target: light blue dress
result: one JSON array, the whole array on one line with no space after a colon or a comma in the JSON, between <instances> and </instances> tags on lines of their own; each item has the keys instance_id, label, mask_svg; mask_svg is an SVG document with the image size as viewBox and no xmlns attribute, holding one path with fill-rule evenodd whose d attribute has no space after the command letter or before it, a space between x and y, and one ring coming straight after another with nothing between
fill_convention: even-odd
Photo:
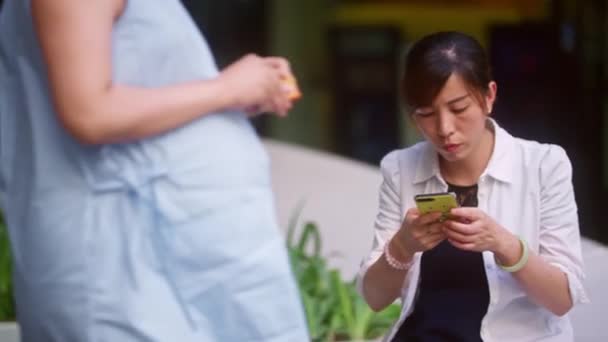
<instances>
[{"instance_id":1,"label":"light blue dress","mask_svg":"<svg viewBox=\"0 0 608 342\"><path fill-rule=\"evenodd\" d=\"M164 135L131 143L100 146L82 146L61 127L52 106L44 67L32 24L28 0L6 0L0 16L0 178L3 202L14 251L16 302L24 342L259 341L308 341L302 309L287 259L285 245L276 222L267 155L246 117L240 112L215 113ZM113 78L118 83L149 88L214 77L219 73L206 43L179 0L127 0L125 11L116 22L112 36Z\"/></svg>"}]
</instances>

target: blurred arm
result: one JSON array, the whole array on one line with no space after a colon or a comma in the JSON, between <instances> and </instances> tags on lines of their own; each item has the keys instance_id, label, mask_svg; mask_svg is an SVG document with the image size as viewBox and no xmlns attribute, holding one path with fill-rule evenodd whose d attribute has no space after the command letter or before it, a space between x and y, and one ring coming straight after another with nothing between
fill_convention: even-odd
<instances>
[{"instance_id":1,"label":"blurred arm","mask_svg":"<svg viewBox=\"0 0 608 342\"><path fill-rule=\"evenodd\" d=\"M96 144L124 141L156 135L183 125L206 114L229 108L243 109L254 105L285 113L290 104L287 99L283 100L280 96L286 97L280 86L281 69L276 62L255 56L247 56L228 72L223 72L217 79L196 81L159 88L134 87L117 84L112 81L111 49L111 35L114 22L123 10L124 0L83 1L79 0L32 0L32 11L37 32L45 60L55 108L59 119L67 131L83 143Z\"/></svg>"}]
</instances>

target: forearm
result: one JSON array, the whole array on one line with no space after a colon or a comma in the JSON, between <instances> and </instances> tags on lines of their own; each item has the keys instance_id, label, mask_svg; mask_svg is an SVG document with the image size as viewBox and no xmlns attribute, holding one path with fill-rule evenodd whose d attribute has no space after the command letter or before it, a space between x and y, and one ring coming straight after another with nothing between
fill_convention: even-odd
<instances>
[{"instance_id":1,"label":"forearm","mask_svg":"<svg viewBox=\"0 0 608 342\"><path fill-rule=\"evenodd\" d=\"M555 314L561 316L567 313L571 308L573 304L570 295L567 276L562 270L548 263L539 256L530 251L528 260L525 266L520 270L512 274L518 281L532 300L538 304L546 308ZM511 265L516 263L521 255L521 247L516 237L512 237L515 240L509 239L502 251L497 252L497 259L504 265Z\"/></svg>"},{"instance_id":2,"label":"forearm","mask_svg":"<svg viewBox=\"0 0 608 342\"><path fill-rule=\"evenodd\" d=\"M365 274L363 281L363 294L368 305L375 311L380 311L395 301L400 296L404 280L408 270L398 270L389 265L384 255L381 255L379 259L369 268ZM412 256L403 255L395 248L391 248L391 254L400 260L407 261L411 260Z\"/></svg>"},{"instance_id":3,"label":"forearm","mask_svg":"<svg viewBox=\"0 0 608 342\"><path fill-rule=\"evenodd\" d=\"M81 142L88 144L99 144L128 141L161 134L186 124L206 114L226 109L242 109L257 108L285 116L292 104L287 92L290 88L284 84L284 79L293 77L286 60L275 57L264 58L248 54L222 70L218 77L212 80L191 82L156 88L134 87L115 83L113 79L113 61L123 58L119 50L117 56L112 38L117 19L123 13L125 0L93 1L56 0L32 0L32 14L45 65L48 82L58 119L68 132ZM148 74L155 70L146 70Z\"/></svg>"},{"instance_id":4,"label":"forearm","mask_svg":"<svg viewBox=\"0 0 608 342\"><path fill-rule=\"evenodd\" d=\"M537 303L545 307L557 315L561 316L567 313L573 305L569 291L568 280L565 274L558 268L545 262L540 256L531 254L527 264L521 271L515 273L514 276L526 290L529 296Z\"/></svg>"},{"instance_id":5,"label":"forearm","mask_svg":"<svg viewBox=\"0 0 608 342\"><path fill-rule=\"evenodd\" d=\"M147 88L118 85L113 85L84 101L80 101L81 106L72 106L65 108L58 108L60 118L68 130L82 142L93 144L112 143L138 139L160 134L188 123L206 114L227 108L233 105L233 100L227 97L230 92L222 89L222 85L218 79L214 80L194 82L159 88Z\"/></svg>"}]
</instances>

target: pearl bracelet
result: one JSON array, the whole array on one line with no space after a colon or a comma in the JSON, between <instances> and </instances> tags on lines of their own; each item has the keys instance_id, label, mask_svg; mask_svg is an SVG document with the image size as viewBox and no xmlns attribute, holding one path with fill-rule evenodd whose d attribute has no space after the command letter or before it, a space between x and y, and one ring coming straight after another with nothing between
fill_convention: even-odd
<instances>
[{"instance_id":1,"label":"pearl bracelet","mask_svg":"<svg viewBox=\"0 0 608 342\"><path fill-rule=\"evenodd\" d=\"M408 262L402 262L393 257L390 253L389 248L389 247L391 240L390 240L385 244L384 248L383 253L386 260L389 265L393 268L401 271L408 270L412 265L414 261L414 259L412 256L412 260Z\"/></svg>"},{"instance_id":2,"label":"pearl bracelet","mask_svg":"<svg viewBox=\"0 0 608 342\"><path fill-rule=\"evenodd\" d=\"M528 260L529 256L529 249L527 244L523 238L519 237L519 241L521 245L522 251L521 257L520 258L517 263L511 266L505 266L500 264L496 258L495 259L496 264L503 270L507 272L512 273L516 272L522 269L526 264Z\"/></svg>"}]
</instances>

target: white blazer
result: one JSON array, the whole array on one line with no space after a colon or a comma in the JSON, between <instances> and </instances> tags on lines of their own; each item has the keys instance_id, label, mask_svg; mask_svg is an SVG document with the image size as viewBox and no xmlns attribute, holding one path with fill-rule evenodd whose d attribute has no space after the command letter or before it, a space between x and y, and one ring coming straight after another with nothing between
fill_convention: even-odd
<instances>
[{"instance_id":1,"label":"white blazer","mask_svg":"<svg viewBox=\"0 0 608 342\"><path fill-rule=\"evenodd\" d=\"M571 179L572 173L571 164L564 150L558 146L515 138L491 120L495 130L495 147L488 165L478 181L478 207L511 232L524 238L532 251L551 264L561 269L567 276L573 304L589 302L582 284L584 276L577 211ZM368 268L382 256L384 246L399 229L408 209L415 206L414 198L416 194L446 191L448 186L440 174L437 153L429 142L421 142L411 147L389 153L381 162L383 181L380 190L379 209L375 223L374 239L371 252L363 261L358 277L358 288L362 294L362 280ZM490 295L488 310L482 321L480 334L484 341L516 342L535 341L569 342L573 340L573 332L568 315L560 317L531 301L516 279L496 265L492 252L486 251L483 255ZM421 253L415 253L413 266L409 270L404 281L401 294L402 310L400 318L386 337L389 342L403 321L413 310L419 282Z\"/></svg>"}]
</instances>

